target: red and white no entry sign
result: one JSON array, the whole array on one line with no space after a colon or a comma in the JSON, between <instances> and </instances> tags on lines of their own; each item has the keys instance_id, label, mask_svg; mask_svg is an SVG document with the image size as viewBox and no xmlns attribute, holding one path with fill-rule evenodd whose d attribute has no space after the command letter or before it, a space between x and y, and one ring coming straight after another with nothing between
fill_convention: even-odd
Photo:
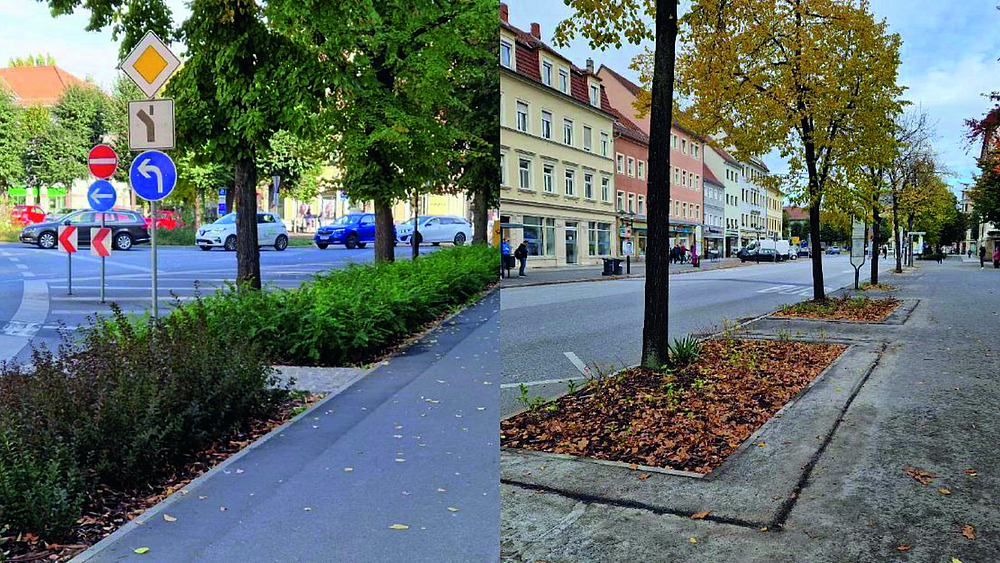
<instances>
[{"instance_id":1,"label":"red and white no entry sign","mask_svg":"<svg viewBox=\"0 0 1000 563\"><path fill-rule=\"evenodd\" d=\"M89 169L92 175L100 179L107 179L114 175L117 165L117 156L113 149L109 146L104 144L93 146L88 157L88 163Z\"/></svg>"}]
</instances>

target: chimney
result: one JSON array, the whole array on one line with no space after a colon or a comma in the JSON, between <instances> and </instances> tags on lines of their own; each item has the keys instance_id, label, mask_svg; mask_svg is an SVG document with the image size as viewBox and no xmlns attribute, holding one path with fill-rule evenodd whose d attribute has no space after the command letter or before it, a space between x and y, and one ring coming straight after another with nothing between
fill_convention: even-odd
<instances>
[{"instance_id":1,"label":"chimney","mask_svg":"<svg viewBox=\"0 0 1000 563\"><path fill-rule=\"evenodd\" d=\"M593 74L594 72L594 62L592 58L588 58L586 61L586 68L589 73Z\"/></svg>"},{"instance_id":2,"label":"chimney","mask_svg":"<svg viewBox=\"0 0 1000 563\"><path fill-rule=\"evenodd\" d=\"M533 22L531 25L531 34L535 39L541 40L540 24Z\"/></svg>"},{"instance_id":3,"label":"chimney","mask_svg":"<svg viewBox=\"0 0 1000 563\"><path fill-rule=\"evenodd\" d=\"M507 3L501 3L500 8L501 6L501 20L506 23L509 23L509 9Z\"/></svg>"}]
</instances>

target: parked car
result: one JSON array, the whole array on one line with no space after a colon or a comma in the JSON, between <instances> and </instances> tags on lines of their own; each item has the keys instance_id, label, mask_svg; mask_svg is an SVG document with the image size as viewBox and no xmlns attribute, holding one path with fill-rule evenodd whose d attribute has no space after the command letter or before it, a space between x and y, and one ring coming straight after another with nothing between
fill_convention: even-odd
<instances>
[{"instance_id":1,"label":"parked car","mask_svg":"<svg viewBox=\"0 0 1000 563\"><path fill-rule=\"evenodd\" d=\"M179 213L171 210L157 210L156 213L157 220L156 225L157 229L162 229L172 231L179 227L184 227ZM147 228L152 226L152 217L146 217L145 220Z\"/></svg>"},{"instance_id":2,"label":"parked car","mask_svg":"<svg viewBox=\"0 0 1000 563\"><path fill-rule=\"evenodd\" d=\"M40 206L34 205L15 205L11 210L11 224L14 226L25 227L29 225L45 222L46 218L46 214Z\"/></svg>"},{"instance_id":3,"label":"parked car","mask_svg":"<svg viewBox=\"0 0 1000 563\"><path fill-rule=\"evenodd\" d=\"M199 229L196 235L196 245L204 251L208 251L216 247L221 247L227 251L235 251L237 247L236 221L237 213L231 213L225 215L214 222ZM288 233L285 224L276 216L270 213L257 213L258 243L260 247L271 246L278 251L284 251L288 245Z\"/></svg>"},{"instance_id":4,"label":"parked car","mask_svg":"<svg viewBox=\"0 0 1000 563\"><path fill-rule=\"evenodd\" d=\"M835 245L833 245L826 248L826 254L831 255L837 255L841 254L841 251L839 247Z\"/></svg>"},{"instance_id":5,"label":"parked car","mask_svg":"<svg viewBox=\"0 0 1000 563\"><path fill-rule=\"evenodd\" d=\"M429 215L425 217L419 217L419 226L417 230L418 244L426 242L438 245L443 242L449 242L459 246L472 239L472 226L466 219L455 216L441 216ZM410 244L413 233L414 220L412 219L396 225L396 243Z\"/></svg>"},{"instance_id":6,"label":"parked car","mask_svg":"<svg viewBox=\"0 0 1000 563\"><path fill-rule=\"evenodd\" d=\"M317 231L314 237L314 241L318 248L325 249L332 244L344 244L347 249L363 248L369 243L374 243L376 231L375 215L371 213L351 213L341 217L329 225L321 226Z\"/></svg>"},{"instance_id":7,"label":"parked car","mask_svg":"<svg viewBox=\"0 0 1000 563\"><path fill-rule=\"evenodd\" d=\"M760 261L779 262L780 257L776 250L771 248L759 248L761 249L752 250L745 252L740 256L741 262L751 261L762 262Z\"/></svg>"},{"instance_id":8,"label":"parked car","mask_svg":"<svg viewBox=\"0 0 1000 563\"><path fill-rule=\"evenodd\" d=\"M797 256L800 257L811 257L811 251L808 246L799 246L797 252Z\"/></svg>"},{"instance_id":9,"label":"parked car","mask_svg":"<svg viewBox=\"0 0 1000 563\"><path fill-rule=\"evenodd\" d=\"M148 242L150 237L143 217L137 212L126 210L113 210L103 213L85 210L70 213L56 219L25 227L22 231L19 238L22 243L34 244L44 249L52 249L58 245L58 228L62 225L72 225L78 227L77 236L78 245L89 246L91 233L90 228L100 227L103 215L106 227L112 228L112 245L115 250L130 250L134 245Z\"/></svg>"}]
</instances>

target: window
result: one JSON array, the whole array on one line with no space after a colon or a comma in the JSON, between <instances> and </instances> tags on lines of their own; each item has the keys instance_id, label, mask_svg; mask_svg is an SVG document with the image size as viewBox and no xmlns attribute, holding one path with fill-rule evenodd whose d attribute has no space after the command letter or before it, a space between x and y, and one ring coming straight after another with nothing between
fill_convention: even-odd
<instances>
[{"instance_id":1,"label":"window","mask_svg":"<svg viewBox=\"0 0 1000 563\"><path fill-rule=\"evenodd\" d=\"M687 143L686 139L682 139L681 142L681 151L683 154L687 154Z\"/></svg>"},{"instance_id":2,"label":"window","mask_svg":"<svg viewBox=\"0 0 1000 563\"><path fill-rule=\"evenodd\" d=\"M682 171L681 174L681 180L682 178L681 185L682 187L688 185L687 171Z\"/></svg>"},{"instance_id":3,"label":"window","mask_svg":"<svg viewBox=\"0 0 1000 563\"><path fill-rule=\"evenodd\" d=\"M545 221L545 249L546 255L553 256L555 255L555 219L551 218L547 218Z\"/></svg>"},{"instance_id":4,"label":"window","mask_svg":"<svg viewBox=\"0 0 1000 563\"><path fill-rule=\"evenodd\" d=\"M688 203L684 202L683 204L682 202L683 215L681 215L685 218L689 217L688 216Z\"/></svg>"},{"instance_id":5,"label":"window","mask_svg":"<svg viewBox=\"0 0 1000 563\"><path fill-rule=\"evenodd\" d=\"M620 153L616 153L616 170L618 174L624 174L624 156Z\"/></svg>"},{"instance_id":6,"label":"window","mask_svg":"<svg viewBox=\"0 0 1000 563\"><path fill-rule=\"evenodd\" d=\"M541 256L543 251L542 219L538 217L524 216L522 220L523 228L523 235L527 248L528 255L533 256Z\"/></svg>"},{"instance_id":7,"label":"window","mask_svg":"<svg viewBox=\"0 0 1000 563\"><path fill-rule=\"evenodd\" d=\"M507 185L506 173L505 158L505 154L501 151L499 160L500 174L500 182L501 186Z\"/></svg>"},{"instance_id":8,"label":"window","mask_svg":"<svg viewBox=\"0 0 1000 563\"><path fill-rule=\"evenodd\" d=\"M671 148L675 150L677 149L677 136L673 134L671 136Z\"/></svg>"},{"instance_id":9,"label":"window","mask_svg":"<svg viewBox=\"0 0 1000 563\"><path fill-rule=\"evenodd\" d=\"M592 84L590 86L590 101L593 106L599 107L600 105L599 86Z\"/></svg>"},{"instance_id":10,"label":"window","mask_svg":"<svg viewBox=\"0 0 1000 563\"><path fill-rule=\"evenodd\" d=\"M700 219L701 215L700 205L695 205L694 208L694 216L692 216L696 219Z\"/></svg>"},{"instance_id":11,"label":"window","mask_svg":"<svg viewBox=\"0 0 1000 563\"><path fill-rule=\"evenodd\" d=\"M519 158L519 162L518 166L519 172L519 188L527 190L527 189L531 189L530 183L531 175L531 160L524 158Z\"/></svg>"},{"instance_id":12,"label":"window","mask_svg":"<svg viewBox=\"0 0 1000 563\"><path fill-rule=\"evenodd\" d=\"M635 171L635 159L632 157L627 157L627 172L629 177L634 177Z\"/></svg>"},{"instance_id":13,"label":"window","mask_svg":"<svg viewBox=\"0 0 1000 563\"><path fill-rule=\"evenodd\" d=\"M564 119L564 144L572 146L573 144L573 122L568 119Z\"/></svg>"},{"instance_id":14,"label":"window","mask_svg":"<svg viewBox=\"0 0 1000 563\"><path fill-rule=\"evenodd\" d=\"M568 196L575 196L575 171L568 168L565 172L565 194Z\"/></svg>"},{"instance_id":15,"label":"window","mask_svg":"<svg viewBox=\"0 0 1000 563\"><path fill-rule=\"evenodd\" d=\"M547 61L543 61L542 65L542 69L541 76L543 84L547 86L552 86L552 76L553 66L551 62Z\"/></svg>"},{"instance_id":16,"label":"window","mask_svg":"<svg viewBox=\"0 0 1000 563\"><path fill-rule=\"evenodd\" d=\"M637 165L638 177L640 179L644 179L645 174L644 167L645 162L641 160L639 160Z\"/></svg>"},{"instance_id":17,"label":"window","mask_svg":"<svg viewBox=\"0 0 1000 563\"><path fill-rule=\"evenodd\" d=\"M593 175L588 173L584 174L584 197L587 199L594 200L593 185Z\"/></svg>"},{"instance_id":18,"label":"window","mask_svg":"<svg viewBox=\"0 0 1000 563\"><path fill-rule=\"evenodd\" d=\"M554 166L550 164L543 164L543 188L546 193L553 193L554 189Z\"/></svg>"},{"instance_id":19,"label":"window","mask_svg":"<svg viewBox=\"0 0 1000 563\"><path fill-rule=\"evenodd\" d=\"M645 215L645 197L642 195L638 195L637 200L637 213L640 215Z\"/></svg>"},{"instance_id":20,"label":"window","mask_svg":"<svg viewBox=\"0 0 1000 563\"><path fill-rule=\"evenodd\" d=\"M624 210L624 191L618 191L617 194L616 204L616 208L619 212Z\"/></svg>"},{"instance_id":21,"label":"window","mask_svg":"<svg viewBox=\"0 0 1000 563\"><path fill-rule=\"evenodd\" d=\"M700 180L700 175L694 175L694 189L699 189L701 186Z\"/></svg>"},{"instance_id":22,"label":"window","mask_svg":"<svg viewBox=\"0 0 1000 563\"><path fill-rule=\"evenodd\" d=\"M674 204L674 216L680 217L680 203L675 201Z\"/></svg>"},{"instance_id":23,"label":"window","mask_svg":"<svg viewBox=\"0 0 1000 563\"><path fill-rule=\"evenodd\" d=\"M500 64L505 67L512 68L511 64L512 46L508 41L501 40L500 45Z\"/></svg>"},{"instance_id":24,"label":"window","mask_svg":"<svg viewBox=\"0 0 1000 563\"><path fill-rule=\"evenodd\" d=\"M568 72L564 69L559 69L559 90L564 93L569 93L569 76Z\"/></svg>"},{"instance_id":25,"label":"window","mask_svg":"<svg viewBox=\"0 0 1000 563\"><path fill-rule=\"evenodd\" d=\"M693 143L692 142L691 148L692 152L692 156L696 158L698 157L698 152L699 146Z\"/></svg>"},{"instance_id":26,"label":"window","mask_svg":"<svg viewBox=\"0 0 1000 563\"><path fill-rule=\"evenodd\" d=\"M628 193L628 212L630 213L634 213L635 211L635 194L633 193Z\"/></svg>"},{"instance_id":27,"label":"window","mask_svg":"<svg viewBox=\"0 0 1000 563\"><path fill-rule=\"evenodd\" d=\"M543 110L541 113L541 134L543 138L548 139L552 139L552 116L551 112Z\"/></svg>"},{"instance_id":28,"label":"window","mask_svg":"<svg viewBox=\"0 0 1000 563\"><path fill-rule=\"evenodd\" d=\"M674 183L675 185L679 183L680 179L680 169L676 167L674 169Z\"/></svg>"},{"instance_id":29,"label":"window","mask_svg":"<svg viewBox=\"0 0 1000 563\"><path fill-rule=\"evenodd\" d=\"M528 106L526 103L518 101L517 104L517 130L524 132L528 132Z\"/></svg>"},{"instance_id":30,"label":"window","mask_svg":"<svg viewBox=\"0 0 1000 563\"><path fill-rule=\"evenodd\" d=\"M607 133L601 132L600 136L601 138L600 143L601 141L601 156L609 156L609 137Z\"/></svg>"},{"instance_id":31,"label":"window","mask_svg":"<svg viewBox=\"0 0 1000 563\"><path fill-rule=\"evenodd\" d=\"M601 183L601 198L602 202L610 202L610 179L602 176Z\"/></svg>"},{"instance_id":32,"label":"window","mask_svg":"<svg viewBox=\"0 0 1000 563\"><path fill-rule=\"evenodd\" d=\"M606 256L611 254L611 224L599 222L588 222L589 252L591 256Z\"/></svg>"},{"instance_id":33,"label":"window","mask_svg":"<svg viewBox=\"0 0 1000 563\"><path fill-rule=\"evenodd\" d=\"M588 151L592 151L592 129L588 126L583 126L583 146L584 150Z\"/></svg>"}]
</instances>

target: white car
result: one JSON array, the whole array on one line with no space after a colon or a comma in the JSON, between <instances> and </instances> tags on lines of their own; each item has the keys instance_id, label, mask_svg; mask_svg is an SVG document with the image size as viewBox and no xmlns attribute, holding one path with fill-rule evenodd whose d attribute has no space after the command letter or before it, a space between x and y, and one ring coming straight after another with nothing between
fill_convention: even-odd
<instances>
[{"instance_id":1,"label":"white car","mask_svg":"<svg viewBox=\"0 0 1000 563\"><path fill-rule=\"evenodd\" d=\"M418 244L428 242L437 245L443 242L450 242L457 246L463 244L472 238L472 226L466 219L456 216L447 216L430 215L419 217L418 238ZM410 244L413 233L414 220L412 219L396 225L397 243Z\"/></svg>"},{"instance_id":2,"label":"white car","mask_svg":"<svg viewBox=\"0 0 1000 563\"><path fill-rule=\"evenodd\" d=\"M237 246L236 229L236 213L231 213L222 217L213 223L202 227L196 234L196 245L203 250L207 251L214 247L221 247L228 251L235 251ZM272 246L278 251L284 251L288 245L288 237L287 228L281 220L271 213L257 213L258 239L259 246Z\"/></svg>"}]
</instances>

